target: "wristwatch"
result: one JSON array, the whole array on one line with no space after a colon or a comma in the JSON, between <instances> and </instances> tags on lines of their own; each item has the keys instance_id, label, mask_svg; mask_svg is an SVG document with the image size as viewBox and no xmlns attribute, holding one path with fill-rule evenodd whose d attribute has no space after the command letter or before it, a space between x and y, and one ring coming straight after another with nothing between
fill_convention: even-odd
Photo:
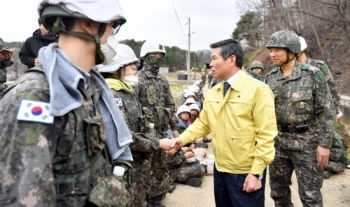
<instances>
[{"instance_id":1,"label":"wristwatch","mask_svg":"<svg viewBox=\"0 0 350 207\"><path fill-rule=\"evenodd\" d=\"M263 178L263 174L253 174L257 179L261 180Z\"/></svg>"}]
</instances>

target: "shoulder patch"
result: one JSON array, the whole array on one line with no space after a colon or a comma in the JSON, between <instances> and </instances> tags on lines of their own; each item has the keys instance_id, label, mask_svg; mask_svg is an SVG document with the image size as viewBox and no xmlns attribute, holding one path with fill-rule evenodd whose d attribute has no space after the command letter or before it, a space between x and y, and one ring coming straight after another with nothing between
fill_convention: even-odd
<instances>
[{"instance_id":1,"label":"shoulder patch","mask_svg":"<svg viewBox=\"0 0 350 207\"><path fill-rule=\"evenodd\" d=\"M117 106L123 106L123 103L121 98L115 98L115 103L116 101Z\"/></svg>"},{"instance_id":2,"label":"shoulder patch","mask_svg":"<svg viewBox=\"0 0 350 207\"><path fill-rule=\"evenodd\" d=\"M274 68L269 72L272 73L276 73L278 70L278 68Z\"/></svg>"},{"instance_id":3,"label":"shoulder patch","mask_svg":"<svg viewBox=\"0 0 350 207\"><path fill-rule=\"evenodd\" d=\"M324 84L325 83L325 79L321 72L316 73L314 75L314 79L316 83L320 84Z\"/></svg>"},{"instance_id":4,"label":"shoulder patch","mask_svg":"<svg viewBox=\"0 0 350 207\"><path fill-rule=\"evenodd\" d=\"M316 65L317 64L321 64L322 65L326 63L322 60L315 60Z\"/></svg>"},{"instance_id":5,"label":"shoulder patch","mask_svg":"<svg viewBox=\"0 0 350 207\"><path fill-rule=\"evenodd\" d=\"M41 123L52 124L54 121L54 116L50 115L49 108L50 110L50 104L45 102L36 101L28 100L22 100L18 111L16 119L22 121L37 122Z\"/></svg>"},{"instance_id":6,"label":"shoulder patch","mask_svg":"<svg viewBox=\"0 0 350 207\"><path fill-rule=\"evenodd\" d=\"M302 70L308 70L310 66L310 64L302 64L301 69Z\"/></svg>"}]
</instances>

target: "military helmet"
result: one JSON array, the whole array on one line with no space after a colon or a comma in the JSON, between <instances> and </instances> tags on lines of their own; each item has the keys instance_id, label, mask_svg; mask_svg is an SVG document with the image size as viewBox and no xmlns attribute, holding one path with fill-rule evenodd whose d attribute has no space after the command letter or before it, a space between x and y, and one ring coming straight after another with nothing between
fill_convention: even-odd
<instances>
[{"instance_id":1,"label":"military helmet","mask_svg":"<svg viewBox=\"0 0 350 207\"><path fill-rule=\"evenodd\" d=\"M190 108L186 105L182 105L178 107L177 112L177 116L178 116L182 113L186 112L189 113L190 116L191 114Z\"/></svg>"},{"instance_id":2,"label":"military helmet","mask_svg":"<svg viewBox=\"0 0 350 207\"><path fill-rule=\"evenodd\" d=\"M268 41L266 47L267 48L284 48L292 52L293 53L297 53L301 52L301 47L299 38L297 34L291 31L286 30L282 30L272 34L268 39Z\"/></svg>"},{"instance_id":3,"label":"military helmet","mask_svg":"<svg viewBox=\"0 0 350 207\"><path fill-rule=\"evenodd\" d=\"M264 68L263 64L259 61L253 61L253 62L250 67L250 69L257 68L261 68L261 70L264 70Z\"/></svg>"},{"instance_id":4,"label":"military helmet","mask_svg":"<svg viewBox=\"0 0 350 207\"><path fill-rule=\"evenodd\" d=\"M302 37L300 35L299 38L301 46L301 52L305 50L306 50L307 46L306 40Z\"/></svg>"},{"instance_id":5,"label":"military helmet","mask_svg":"<svg viewBox=\"0 0 350 207\"><path fill-rule=\"evenodd\" d=\"M115 27L119 27L126 22L124 14L119 2L115 0L98 0L100 1L92 0L43 0L38 7L38 12L42 23L51 33L56 34L66 27L61 23L61 19L65 17L75 18L79 19L83 19L94 22L102 23L106 23L115 22Z\"/></svg>"},{"instance_id":6,"label":"military helmet","mask_svg":"<svg viewBox=\"0 0 350 207\"><path fill-rule=\"evenodd\" d=\"M161 52L159 53L163 53L164 57L166 53L165 47L161 44L155 42L147 41L142 45L140 53L140 58L143 58L147 56L147 54L152 53Z\"/></svg>"},{"instance_id":7,"label":"military helmet","mask_svg":"<svg viewBox=\"0 0 350 207\"><path fill-rule=\"evenodd\" d=\"M136 56L133 50L127 45L123 44L119 44L117 50L117 55L113 58L112 62L107 65L100 64L98 65L97 66L99 72L105 72L109 73L114 72L131 63L135 63L140 61L139 60Z\"/></svg>"}]
</instances>

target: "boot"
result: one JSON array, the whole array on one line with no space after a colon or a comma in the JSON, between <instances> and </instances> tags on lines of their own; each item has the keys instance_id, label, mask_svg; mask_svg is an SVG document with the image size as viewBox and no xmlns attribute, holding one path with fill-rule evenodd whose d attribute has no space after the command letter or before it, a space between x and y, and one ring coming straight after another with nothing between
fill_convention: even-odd
<instances>
[{"instance_id":1,"label":"boot","mask_svg":"<svg viewBox=\"0 0 350 207\"><path fill-rule=\"evenodd\" d=\"M154 196L156 197L149 198L148 204L147 207L167 207L165 206L160 203L162 197L160 196Z\"/></svg>"},{"instance_id":2,"label":"boot","mask_svg":"<svg viewBox=\"0 0 350 207\"><path fill-rule=\"evenodd\" d=\"M333 175L335 174L329 171L324 171L324 175L323 173L325 179L328 179Z\"/></svg>"},{"instance_id":3,"label":"boot","mask_svg":"<svg viewBox=\"0 0 350 207\"><path fill-rule=\"evenodd\" d=\"M173 184L169 187L168 192L171 193L175 190L176 186L177 185Z\"/></svg>"},{"instance_id":4,"label":"boot","mask_svg":"<svg viewBox=\"0 0 350 207\"><path fill-rule=\"evenodd\" d=\"M189 185L193 187L198 187L202 184L202 180L199 178L190 178L186 180L185 184Z\"/></svg>"}]
</instances>

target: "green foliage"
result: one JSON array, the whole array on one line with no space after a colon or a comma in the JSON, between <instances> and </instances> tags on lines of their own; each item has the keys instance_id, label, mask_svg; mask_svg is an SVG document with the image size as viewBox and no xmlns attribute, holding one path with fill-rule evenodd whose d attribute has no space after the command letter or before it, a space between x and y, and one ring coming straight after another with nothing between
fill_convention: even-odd
<instances>
[{"instance_id":1,"label":"green foliage","mask_svg":"<svg viewBox=\"0 0 350 207\"><path fill-rule=\"evenodd\" d=\"M248 67L250 63L252 63L257 56L264 50L266 49L266 48L262 46L262 47L257 48L257 49L250 52L245 53L244 56L243 64L246 68Z\"/></svg>"},{"instance_id":2,"label":"green foliage","mask_svg":"<svg viewBox=\"0 0 350 207\"><path fill-rule=\"evenodd\" d=\"M9 48L16 48L21 49L22 45L23 47L24 42L5 42L5 43L8 49Z\"/></svg>"},{"instance_id":3,"label":"green foliage","mask_svg":"<svg viewBox=\"0 0 350 207\"><path fill-rule=\"evenodd\" d=\"M184 69L187 67L187 63L186 58L187 51L175 46L171 47L165 46L166 52L167 52L162 66L164 66L169 67L170 71L175 71L179 70ZM137 57L141 56L140 55L140 51L142 46L145 41L136 41L133 39L126 39L128 40L123 40L119 42L129 46L133 49ZM191 67L196 66L198 65L199 61L197 54L193 52L191 52Z\"/></svg>"},{"instance_id":4,"label":"green foliage","mask_svg":"<svg viewBox=\"0 0 350 207\"><path fill-rule=\"evenodd\" d=\"M244 14L243 14L238 22L236 27L232 34L232 38L238 40L247 39L252 47L256 42L262 39L261 35L260 26L262 24L262 20L258 13L251 11L249 11Z\"/></svg>"}]
</instances>

